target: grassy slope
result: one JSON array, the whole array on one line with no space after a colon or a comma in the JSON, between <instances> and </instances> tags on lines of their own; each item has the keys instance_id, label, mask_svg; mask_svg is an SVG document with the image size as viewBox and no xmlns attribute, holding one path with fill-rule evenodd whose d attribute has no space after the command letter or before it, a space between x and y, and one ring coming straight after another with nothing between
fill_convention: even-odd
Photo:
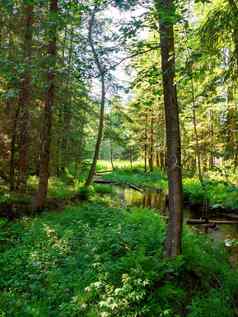
<instances>
[{"instance_id":1,"label":"grassy slope","mask_svg":"<svg viewBox=\"0 0 238 317\"><path fill-rule=\"evenodd\" d=\"M233 304L238 284L238 275L230 269L223 248L214 247L205 237L197 236L188 231L184 235L184 255L175 260L167 261L162 259L165 231L164 224L157 213L141 209L125 210L109 207L106 203L94 198L94 201L77 206L67 208L63 213L46 213L33 219L23 219L15 223L1 223L0 292L0 316L12 317L19 316L63 316L119 316L123 317L136 316L178 316L201 317L235 317Z\"/></svg>"}]
</instances>

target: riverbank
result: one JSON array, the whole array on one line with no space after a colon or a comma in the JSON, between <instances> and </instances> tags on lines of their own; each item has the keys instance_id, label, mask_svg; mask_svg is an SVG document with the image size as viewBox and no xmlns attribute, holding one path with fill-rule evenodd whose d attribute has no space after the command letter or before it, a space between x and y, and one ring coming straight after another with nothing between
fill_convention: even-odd
<instances>
[{"instance_id":1,"label":"riverbank","mask_svg":"<svg viewBox=\"0 0 238 317\"><path fill-rule=\"evenodd\" d=\"M231 183L222 179L216 179L216 175L213 176L204 180L205 187L202 186L197 177L184 177L183 181L184 199L186 204L196 208L204 208L204 202L207 202L208 210L212 212L233 213L238 213L238 187ZM100 178L120 184L132 184L144 190L162 190L167 192L167 180L165 174L158 170L146 173L141 168L137 167L133 169L129 168L117 168L114 170L105 174L101 174Z\"/></svg>"},{"instance_id":2,"label":"riverbank","mask_svg":"<svg viewBox=\"0 0 238 317\"><path fill-rule=\"evenodd\" d=\"M160 215L142 208L124 208L113 207L116 203L103 195L93 194L88 202L70 206L60 212L46 212L34 218L26 218L13 222L1 222L1 252L0 263L1 267L0 280L1 287L0 306L0 315L5 317L26 316L96 316L152 316L227 317L236 317L238 293L237 294L238 273L231 268L228 259L228 255L220 244L214 245L207 237L193 233L186 227L183 236L183 256L169 261L163 258L163 249L165 234L165 224Z\"/></svg>"}]
</instances>

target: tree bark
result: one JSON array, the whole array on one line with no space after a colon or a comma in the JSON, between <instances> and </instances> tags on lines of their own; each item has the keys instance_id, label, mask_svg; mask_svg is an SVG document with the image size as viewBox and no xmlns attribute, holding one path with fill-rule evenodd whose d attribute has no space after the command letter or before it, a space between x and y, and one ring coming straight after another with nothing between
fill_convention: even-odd
<instances>
[{"instance_id":1,"label":"tree bark","mask_svg":"<svg viewBox=\"0 0 238 317\"><path fill-rule=\"evenodd\" d=\"M150 127L150 142L149 159L149 164L150 172L153 172L154 166L154 126L153 109L151 109Z\"/></svg>"},{"instance_id":2,"label":"tree bark","mask_svg":"<svg viewBox=\"0 0 238 317\"><path fill-rule=\"evenodd\" d=\"M63 110L62 117L63 115L62 141L61 148L62 152L61 165L60 171L64 173L65 173L65 171L66 167L70 160L70 130L72 118L72 93L70 87L70 81L72 77L72 70L73 44L74 30L72 26L69 34L70 38L69 39L70 43L68 51L68 55L67 68L68 68L65 89L66 98L65 102L63 106ZM66 31L66 35L67 37L67 33Z\"/></svg>"},{"instance_id":3,"label":"tree bark","mask_svg":"<svg viewBox=\"0 0 238 317\"><path fill-rule=\"evenodd\" d=\"M97 139L95 147L94 155L87 179L85 183L85 187L89 187L91 184L96 171L96 166L99 155L102 138L103 134L104 122L104 113L106 96L105 77L105 70L99 59L99 57L95 48L94 44L93 35L93 31L95 20L95 15L97 10L97 6L95 6L90 19L89 24L89 32L88 34L89 44L91 48L98 71L100 76L101 88L100 112L100 113Z\"/></svg>"},{"instance_id":4,"label":"tree bark","mask_svg":"<svg viewBox=\"0 0 238 317\"><path fill-rule=\"evenodd\" d=\"M155 0L156 8L158 12L159 16L160 44L161 50L162 72L163 82L164 100L166 125L167 160L168 179L169 187L169 216L166 243L166 256L173 257L181 254L182 224L182 204L183 206L181 163L181 156L180 133L176 86L174 81L175 75L175 57L173 21L175 18L175 10L173 0Z\"/></svg>"},{"instance_id":5,"label":"tree bark","mask_svg":"<svg viewBox=\"0 0 238 317\"><path fill-rule=\"evenodd\" d=\"M236 80L238 77L238 23L237 19L238 13L238 5L236 1L234 0L228 0L229 4L230 7L233 13L234 17L233 17L236 22L236 24L234 26L233 34L232 34L234 45L234 53L236 60L236 67L235 74Z\"/></svg>"},{"instance_id":6,"label":"tree bark","mask_svg":"<svg viewBox=\"0 0 238 317\"><path fill-rule=\"evenodd\" d=\"M147 171L147 144L148 134L147 130L148 120L148 115L146 111L145 118L145 132L144 139L145 137L144 144L144 170L146 174Z\"/></svg>"},{"instance_id":7,"label":"tree bark","mask_svg":"<svg viewBox=\"0 0 238 317\"><path fill-rule=\"evenodd\" d=\"M10 174L9 183L9 187L10 191L14 191L15 189L15 160L16 148L17 132L17 128L19 116L19 105L17 105L17 108L16 108L13 120L12 131L11 139L10 154L10 163L9 176Z\"/></svg>"},{"instance_id":8,"label":"tree bark","mask_svg":"<svg viewBox=\"0 0 238 317\"><path fill-rule=\"evenodd\" d=\"M113 149L112 142L110 139L110 158L112 169L113 170L114 170L113 155Z\"/></svg>"},{"instance_id":9,"label":"tree bark","mask_svg":"<svg viewBox=\"0 0 238 317\"><path fill-rule=\"evenodd\" d=\"M19 172L18 187L21 192L25 192L27 183L28 161L29 137L29 109L31 101L31 70L30 70L32 51L32 41L33 33L32 29L33 25L33 5L24 5L24 17L25 15L24 28L25 28L24 33L23 53L24 57L24 67L25 69L21 81L21 85L19 99L19 105L20 109L19 116L19 132L20 130L19 139Z\"/></svg>"},{"instance_id":10,"label":"tree bark","mask_svg":"<svg viewBox=\"0 0 238 317\"><path fill-rule=\"evenodd\" d=\"M55 95L55 70L57 50L57 22L55 21L58 10L58 0L50 0L50 25L49 36L48 51L49 63L47 75L48 86L46 91L44 112L43 119L42 131L41 142L40 161L39 178L39 182L38 191L36 195L35 200L33 203L33 209L38 210L43 208L46 200L48 189L49 170L50 154L51 139L52 125L52 117Z\"/></svg>"}]
</instances>

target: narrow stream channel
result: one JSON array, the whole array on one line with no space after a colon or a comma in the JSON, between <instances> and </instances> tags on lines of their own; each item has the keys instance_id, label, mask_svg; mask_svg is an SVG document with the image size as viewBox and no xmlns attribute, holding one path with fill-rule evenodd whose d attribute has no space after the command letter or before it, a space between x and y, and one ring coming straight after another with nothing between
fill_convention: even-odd
<instances>
[{"instance_id":1,"label":"narrow stream channel","mask_svg":"<svg viewBox=\"0 0 238 317\"><path fill-rule=\"evenodd\" d=\"M115 191L118 196L122 207L134 207L132 206L148 208L158 210L161 214L165 215L167 214L166 201L166 197L164 192L149 191L141 192L131 188L115 185L113 185L114 193ZM224 242L228 247L231 240L238 240L238 224L218 224L214 230L209 228L207 234L215 240L220 240ZM184 211L184 222L191 218L198 219L203 216L202 210L194 210L186 208ZM196 230L203 232L205 231L203 225L193 225L192 227ZM217 216L214 218L210 217L209 219L224 220L225 218L221 216ZM237 254L238 256L238 249Z\"/></svg>"}]
</instances>

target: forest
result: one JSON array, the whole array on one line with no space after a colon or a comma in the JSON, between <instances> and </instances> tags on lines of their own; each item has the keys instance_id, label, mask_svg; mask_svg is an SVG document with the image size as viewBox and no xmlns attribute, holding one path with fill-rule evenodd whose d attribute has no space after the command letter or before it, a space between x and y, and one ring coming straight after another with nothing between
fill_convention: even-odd
<instances>
[{"instance_id":1,"label":"forest","mask_svg":"<svg viewBox=\"0 0 238 317\"><path fill-rule=\"evenodd\" d=\"M238 0L0 0L0 240L0 317L238 317Z\"/></svg>"}]
</instances>

